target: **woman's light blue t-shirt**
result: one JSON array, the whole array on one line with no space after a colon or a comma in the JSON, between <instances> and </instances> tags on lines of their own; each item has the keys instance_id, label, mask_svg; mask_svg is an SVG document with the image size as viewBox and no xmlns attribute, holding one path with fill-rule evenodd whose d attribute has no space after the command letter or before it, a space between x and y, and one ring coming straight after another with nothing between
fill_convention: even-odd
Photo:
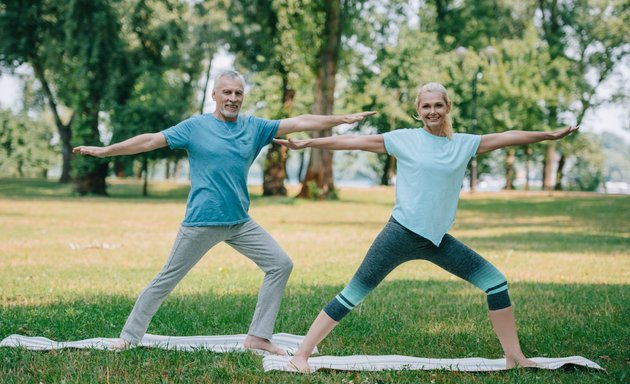
<instances>
[{"instance_id":1,"label":"woman's light blue t-shirt","mask_svg":"<svg viewBox=\"0 0 630 384\"><path fill-rule=\"evenodd\" d=\"M227 122L218 119L211 114L205 114L190 118L162 132L171 149L185 149L189 155L191 188L188 198L183 226L212 226L237 224L249 220L248 210L250 202L247 186L247 177L250 166L265 145L271 143L276 134L280 121L263 119L252 116L239 116L236 122Z\"/></svg>"},{"instance_id":2,"label":"woman's light blue t-shirt","mask_svg":"<svg viewBox=\"0 0 630 384\"><path fill-rule=\"evenodd\" d=\"M451 139L431 134L422 128L416 129L401 129L383 134L384 143L388 153L395 156L397 160L396 189L396 201L392 216L401 224L410 230L428 239L437 246L451 226L454 220L461 188L467 164L476 153L480 142L480 136L476 135L455 133Z\"/></svg>"}]
</instances>

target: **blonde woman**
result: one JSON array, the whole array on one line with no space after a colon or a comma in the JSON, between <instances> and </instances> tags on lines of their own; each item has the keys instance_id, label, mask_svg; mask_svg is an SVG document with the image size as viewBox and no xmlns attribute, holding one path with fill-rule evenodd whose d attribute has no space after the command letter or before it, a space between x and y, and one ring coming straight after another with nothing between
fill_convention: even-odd
<instances>
[{"instance_id":1,"label":"blonde woman","mask_svg":"<svg viewBox=\"0 0 630 384\"><path fill-rule=\"evenodd\" d=\"M400 129L380 135L354 136L338 136L301 140L275 140L291 149L314 148L334 150L363 150L378 153L389 153L397 158L396 202L391 218L372 244L365 258L349 284L325 306L311 326L300 348L290 361L291 368L301 372L309 372L308 358L314 349L356 305L360 303L395 268L406 261L422 259L433 263L478 287L486 293L491 323L504 351L507 368L534 366L534 362L527 359L521 350L516 330L516 325L505 276L477 253L447 233L454 220L460 190L468 162L473 156L511 145L522 145L548 140L562 139L580 127L568 127L553 132L531 131L508 131L494 134L478 135L453 133L449 117L451 105L446 89L438 83L430 83L421 87L416 98L416 110L425 127L417 129Z\"/></svg>"}]
</instances>

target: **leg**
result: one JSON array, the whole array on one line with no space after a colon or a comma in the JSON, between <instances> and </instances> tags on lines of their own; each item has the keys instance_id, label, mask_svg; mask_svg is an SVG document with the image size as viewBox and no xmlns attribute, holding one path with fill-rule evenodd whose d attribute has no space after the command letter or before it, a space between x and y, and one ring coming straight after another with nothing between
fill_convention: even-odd
<instances>
[{"instance_id":1,"label":"leg","mask_svg":"<svg viewBox=\"0 0 630 384\"><path fill-rule=\"evenodd\" d=\"M414 240L410 232L396 222L390 220L375 240L362 263L349 284L334 298L328 304L320 313L310 328L302 344L290 362L299 372L309 372L308 359L314 349L356 305L362 302L365 298L391 271L404 262L412 259L418 248L418 242Z\"/></svg>"},{"instance_id":2,"label":"leg","mask_svg":"<svg viewBox=\"0 0 630 384\"><path fill-rule=\"evenodd\" d=\"M164 267L142 292L138 298L130 315L127 320L120 337L132 345L140 342L146 331L152 318L166 297L186 274L211 247L222 241L226 227L181 227L179 231L170 255Z\"/></svg>"},{"instance_id":3,"label":"leg","mask_svg":"<svg viewBox=\"0 0 630 384\"><path fill-rule=\"evenodd\" d=\"M261 227L252 220L234 227L231 237L225 242L256 263L259 268L266 273L260 289L256 306L245 343L245 348L260 349L276 354L285 355L286 351L274 345L270 341L273 333L273 329L280 306L285 287L293 267L292 261L271 236Z\"/></svg>"},{"instance_id":4,"label":"leg","mask_svg":"<svg viewBox=\"0 0 630 384\"><path fill-rule=\"evenodd\" d=\"M299 372L306 373L310 372L310 368L308 364L308 358L317 345L336 327L339 322L330 317L323 309L317 317L309 329L309 330L299 349L291 359L290 364Z\"/></svg>"},{"instance_id":5,"label":"leg","mask_svg":"<svg viewBox=\"0 0 630 384\"><path fill-rule=\"evenodd\" d=\"M489 316L495 332L503 348L506 360L506 368L523 367L533 367L538 364L526 358L521 350L520 344L518 338L516 328L516 324L514 316L513 307L510 307L498 310L494 310L489 311Z\"/></svg>"},{"instance_id":6,"label":"leg","mask_svg":"<svg viewBox=\"0 0 630 384\"><path fill-rule=\"evenodd\" d=\"M513 309L511 305L508 293L507 282L504 275L491 264L474 251L446 233L437 251L429 260L446 270L482 289L487 295L491 323L504 351L506 359L506 367L511 368L515 366L535 366L536 364L523 355L517 335Z\"/></svg>"}]
</instances>

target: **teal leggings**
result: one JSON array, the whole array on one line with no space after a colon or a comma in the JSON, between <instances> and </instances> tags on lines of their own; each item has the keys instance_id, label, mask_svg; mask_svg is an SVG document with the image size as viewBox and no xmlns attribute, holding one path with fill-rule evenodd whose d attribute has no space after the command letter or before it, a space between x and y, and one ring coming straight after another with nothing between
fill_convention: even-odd
<instances>
[{"instance_id":1,"label":"teal leggings","mask_svg":"<svg viewBox=\"0 0 630 384\"><path fill-rule=\"evenodd\" d=\"M474 251L447 233L438 247L423 237L416 234L400 224L394 218L390 218L388 223L374 241L361 265L348 285L325 306L324 310L332 319L339 321L357 305L393 270L402 263L412 260L427 260L471 283L485 292L490 310L499 310L510 306L506 277L491 264Z\"/></svg>"}]
</instances>

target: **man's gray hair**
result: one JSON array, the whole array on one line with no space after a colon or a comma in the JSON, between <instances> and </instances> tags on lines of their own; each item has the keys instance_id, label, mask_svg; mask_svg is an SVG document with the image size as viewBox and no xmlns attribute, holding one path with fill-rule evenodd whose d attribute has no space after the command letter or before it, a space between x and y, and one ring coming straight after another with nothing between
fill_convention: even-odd
<instances>
[{"instance_id":1,"label":"man's gray hair","mask_svg":"<svg viewBox=\"0 0 630 384\"><path fill-rule=\"evenodd\" d=\"M217 86L219 79L226 77L239 79L242 83L244 88L245 86L245 81L242 75L238 72L234 70L221 70L216 76L214 82L213 90L215 90Z\"/></svg>"}]
</instances>

